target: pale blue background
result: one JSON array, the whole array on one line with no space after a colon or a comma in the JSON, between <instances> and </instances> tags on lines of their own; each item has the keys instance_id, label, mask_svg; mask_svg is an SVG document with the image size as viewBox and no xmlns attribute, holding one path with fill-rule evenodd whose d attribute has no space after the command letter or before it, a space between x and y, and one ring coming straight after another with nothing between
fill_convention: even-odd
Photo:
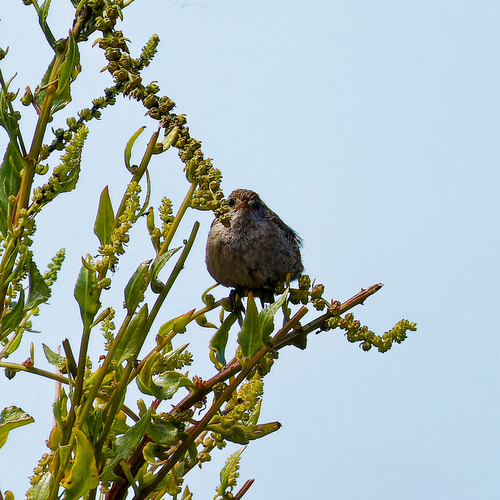
<instances>
[{"instance_id":1,"label":"pale blue background","mask_svg":"<svg viewBox=\"0 0 500 500\"><path fill-rule=\"evenodd\" d=\"M268 438L252 443L242 456L240 485L256 477L247 500L330 498L342 500L496 499L500 498L499 415L498 250L500 128L499 3L494 1L261 1L229 0L190 2L138 1L125 11L124 29L134 57L152 33L161 35L160 51L143 78L155 80L188 119L192 135L203 141L203 150L223 172L225 193L240 187L255 189L304 239L303 258L308 273L326 286L326 296L344 301L365 286L382 281L386 286L354 312L359 319L381 334L403 317L418 322L418 331L388 353L364 352L337 331L310 336L308 350L285 349L267 381L262 420L279 420L284 428ZM127 179L122 159L125 142L143 124L148 126L136 151L137 162L155 125L139 105L121 100L115 108L104 111L102 122L92 124L79 191L49 208L38 222L40 234L52 224L51 236L36 240L37 260L42 268L59 247L67 247L67 260L51 301L33 325L44 334L27 336L24 349L12 358L19 362L27 357L29 341L54 347L67 336L76 348L80 327L78 308L71 295L82 254L95 254L98 240L91 234L99 193L109 183L116 207ZM14 431L0 454L0 490L10 489L21 499L51 426L52 383L19 374L12 382L0 376L1 408L15 403L37 418L36 424ZM10 55L0 63L6 79L18 72L12 88L36 87L51 54L38 30L34 10L15 0L4 0L0 6L0 47L10 46ZM200 235L175 291L182 297L172 301L161 320L199 305L201 292L213 282L204 268L204 243L212 215L198 212L189 216L202 222ZM151 171L154 180L153 203L166 194L178 205L187 187L174 152L155 158ZM152 256L144 227L139 227L115 277L117 291L105 298L120 312L123 285L137 263ZM187 479L195 499L212 498L221 465L233 447L228 447L218 458ZM88 105L111 82L107 73L79 80L74 90L75 102L53 124L63 127L62 117ZM205 353L210 331L191 329L180 341L189 342L199 364L190 371L208 378L212 372ZM57 37L65 36L71 17L69 1L53 0L51 23ZM106 65L100 49L87 45L82 54L84 67L91 72ZM33 112L22 108L25 130L32 128ZM97 330L91 348L98 353L102 338ZM178 243L190 233L188 222L178 235ZM0 150L5 148L6 134L0 133ZM36 362L45 366L39 347Z\"/></svg>"}]
</instances>

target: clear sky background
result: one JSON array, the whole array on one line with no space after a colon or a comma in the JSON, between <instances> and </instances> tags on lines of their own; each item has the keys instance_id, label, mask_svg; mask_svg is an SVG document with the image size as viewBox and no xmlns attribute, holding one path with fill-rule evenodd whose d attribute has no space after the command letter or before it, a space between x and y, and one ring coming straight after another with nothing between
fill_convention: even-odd
<instances>
[{"instance_id":1,"label":"clear sky background","mask_svg":"<svg viewBox=\"0 0 500 500\"><path fill-rule=\"evenodd\" d=\"M282 430L250 445L242 456L240 482L256 477L247 500L330 498L344 500L499 499L500 487L499 333L497 324L499 295L500 80L499 1L386 0L318 1L206 0L198 2L138 1L125 10L124 31L135 57L153 32L161 37L159 52L143 78L153 80L177 103L177 113L186 113L192 135L203 142L203 150L223 172L225 194L236 188L251 188L304 238L303 258L307 273L326 286L325 296L344 301L368 285L383 281L384 288L354 311L356 317L380 334L404 317L418 323L418 331L387 353L364 352L337 331L310 336L307 350L285 349L267 379L261 421L281 421ZM96 253L97 241L92 231L100 191L108 184L116 207L128 178L122 159L125 142L142 125L149 127L138 142L136 162L156 125L138 104L121 99L117 106L104 112L102 122L92 122L79 188L73 195L64 195L39 218L35 254L42 269L59 248L66 247L68 256L49 307L45 306L33 326L43 334L26 336L24 348L11 359L21 361L27 357L29 341L55 348L67 336L75 346L81 330L78 306L71 295L82 255ZM51 426L54 384L19 373L12 381L0 376L0 407L18 405L37 419L35 424L14 431L0 454L0 488L22 497ZM2 0L0 7L0 47L10 46L9 55L0 64L6 79L18 72L11 88L37 87L52 54L39 30L34 10L15 0ZM193 220L201 221L200 234L163 320L201 305L200 294L213 283L204 265L204 244L212 218L210 213L192 212L178 235L178 244L188 235ZM81 51L85 75L74 85L74 102L54 121L54 129L111 84L101 50L88 44ZM166 194L178 204L187 188L175 152L156 157L151 170L154 181L153 204ZM123 287L136 264L153 256L144 227L140 227L114 278L116 290L106 298L120 311ZM186 478L197 499L214 497L220 467L236 446L228 446L221 456ZM188 342L199 363L189 372L207 377L212 373L206 354L210 330L191 330L180 340ZM70 0L53 0L49 21L57 37L64 37L71 23ZM33 111L22 107L24 132L33 127ZM92 348L96 356L102 341L97 331ZM0 150L6 147L6 134L0 132ZM35 363L45 366L39 346Z\"/></svg>"}]
</instances>

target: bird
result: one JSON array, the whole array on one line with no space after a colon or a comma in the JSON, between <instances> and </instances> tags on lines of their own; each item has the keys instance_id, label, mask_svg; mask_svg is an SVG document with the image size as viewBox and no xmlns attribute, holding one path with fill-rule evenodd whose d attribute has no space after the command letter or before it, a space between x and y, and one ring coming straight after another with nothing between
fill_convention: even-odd
<instances>
[{"instance_id":1,"label":"bird","mask_svg":"<svg viewBox=\"0 0 500 500\"><path fill-rule=\"evenodd\" d=\"M209 273L219 284L239 291L254 292L267 289L273 291L287 280L292 281L300 277L304 268L300 254L301 239L296 232L283 222L278 215L268 208L256 192L246 189L236 189L227 198L231 220L228 228L217 217L212 223L208 237L206 248L206 263Z\"/></svg>"}]
</instances>

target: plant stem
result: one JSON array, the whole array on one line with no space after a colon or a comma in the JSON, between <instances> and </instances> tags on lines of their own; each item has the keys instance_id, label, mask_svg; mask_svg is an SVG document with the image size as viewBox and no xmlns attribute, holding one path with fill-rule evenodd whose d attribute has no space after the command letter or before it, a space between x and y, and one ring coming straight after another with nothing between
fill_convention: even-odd
<instances>
[{"instance_id":1,"label":"plant stem","mask_svg":"<svg viewBox=\"0 0 500 500\"><path fill-rule=\"evenodd\" d=\"M321 330L325 328L327 320L333 317L344 313L356 306L362 304L367 298L375 293L382 288L383 284L381 282L368 287L367 289L363 289L358 293L340 305L339 309L334 309L330 310L326 313L307 324L292 331L289 335L283 336L276 340L275 348L280 349L285 346L291 344L297 337L308 334L316 330Z\"/></svg>"},{"instance_id":2,"label":"plant stem","mask_svg":"<svg viewBox=\"0 0 500 500\"><path fill-rule=\"evenodd\" d=\"M66 384L69 384L69 380L66 378L60 375L44 370L33 367L28 367L21 364L0 361L0 367L10 369L17 371L22 371L31 373Z\"/></svg>"}]
</instances>

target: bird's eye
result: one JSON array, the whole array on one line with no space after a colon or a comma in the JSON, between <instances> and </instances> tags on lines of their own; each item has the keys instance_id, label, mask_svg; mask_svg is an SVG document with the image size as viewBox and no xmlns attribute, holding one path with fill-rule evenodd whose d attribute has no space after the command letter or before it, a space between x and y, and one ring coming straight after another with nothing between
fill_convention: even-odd
<instances>
[{"instance_id":1,"label":"bird's eye","mask_svg":"<svg viewBox=\"0 0 500 500\"><path fill-rule=\"evenodd\" d=\"M251 204L253 209L255 210L259 210L262 206L262 205L261 201L257 198L253 200L252 200Z\"/></svg>"},{"instance_id":2,"label":"bird's eye","mask_svg":"<svg viewBox=\"0 0 500 500\"><path fill-rule=\"evenodd\" d=\"M229 197L228 202L229 207L234 207L235 203L235 199L234 198L230 198Z\"/></svg>"}]
</instances>

